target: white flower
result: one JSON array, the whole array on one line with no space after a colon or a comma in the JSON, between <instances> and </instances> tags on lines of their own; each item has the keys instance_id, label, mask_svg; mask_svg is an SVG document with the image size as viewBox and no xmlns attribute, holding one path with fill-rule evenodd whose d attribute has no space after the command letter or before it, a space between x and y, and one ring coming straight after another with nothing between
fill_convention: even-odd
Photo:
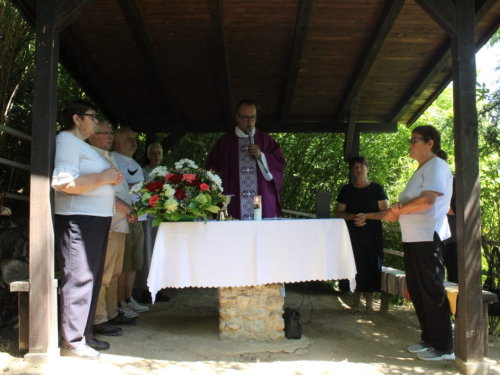
<instances>
[{"instance_id":1,"label":"white flower","mask_svg":"<svg viewBox=\"0 0 500 375\"><path fill-rule=\"evenodd\" d=\"M168 168L164 166L159 166L152 170L148 177L148 181L152 181L153 180L157 177L161 177L163 179L168 172Z\"/></svg>"},{"instance_id":2,"label":"white flower","mask_svg":"<svg viewBox=\"0 0 500 375\"><path fill-rule=\"evenodd\" d=\"M171 197L175 194L175 190L170 184L166 183L165 183L163 187L164 192L167 197Z\"/></svg>"},{"instance_id":3,"label":"white flower","mask_svg":"<svg viewBox=\"0 0 500 375\"><path fill-rule=\"evenodd\" d=\"M207 176L217 187L218 188L222 190L222 182L219 176L216 175L209 171L207 171ZM214 187L212 184L212 188Z\"/></svg>"},{"instance_id":4,"label":"white flower","mask_svg":"<svg viewBox=\"0 0 500 375\"><path fill-rule=\"evenodd\" d=\"M139 193L139 192L141 189L143 185L143 182L139 182L133 186L130 190L130 193L134 195Z\"/></svg>"},{"instance_id":5,"label":"white flower","mask_svg":"<svg viewBox=\"0 0 500 375\"><path fill-rule=\"evenodd\" d=\"M222 194L223 190L223 187L219 186L215 184L214 184L212 185L211 186L212 190L215 191L218 189L219 189Z\"/></svg>"},{"instance_id":6,"label":"white flower","mask_svg":"<svg viewBox=\"0 0 500 375\"><path fill-rule=\"evenodd\" d=\"M191 168L196 169L198 169L198 167L192 160L188 159L181 159L181 160L175 163L174 165L176 169L181 170L183 169L184 165L186 165Z\"/></svg>"},{"instance_id":7,"label":"white flower","mask_svg":"<svg viewBox=\"0 0 500 375\"><path fill-rule=\"evenodd\" d=\"M169 213L173 212L177 209L178 205L178 204L177 200L173 197L169 197L171 198L167 199L164 205L164 207L167 213Z\"/></svg>"}]
</instances>

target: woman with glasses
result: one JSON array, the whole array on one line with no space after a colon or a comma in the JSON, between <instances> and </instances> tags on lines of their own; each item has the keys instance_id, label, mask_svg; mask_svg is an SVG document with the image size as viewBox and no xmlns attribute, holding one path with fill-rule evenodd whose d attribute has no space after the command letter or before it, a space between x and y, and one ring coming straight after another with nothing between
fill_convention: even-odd
<instances>
[{"instance_id":1,"label":"woman with glasses","mask_svg":"<svg viewBox=\"0 0 500 375\"><path fill-rule=\"evenodd\" d=\"M383 240L381 220L388 208L387 196L382 186L369 180L367 176L369 170L367 158L358 156L351 159L349 166L351 177L351 183L344 186L337 198L338 205L335 212L336 218L342 218L346 221L350 236L357 269L356 282L356 288L353 294L353 306L348 311L352 313L359 313L360 295L364 292L366 301L366 313L370 315L374 314L373 303L374 292L379 292L381 284L381 273L383 250Z\"/></svg>"},{"instance_id":2,"label":"woman with glasses","mask_svg":"<svg viewBox=\"0 0 500 375\"><path fill-rule=\"evenodd\" d=\"M91 359L98 359L100 354L92 348L108 349L110 345L93 337L93 323L101 284L109 230L113 214L114 196L114 185L118 185L123 178L123 174L103 159L85 140L95 132L97 123L95 109L91 103L79 99L68 104L63 112L63 123L65 130L59 133L56 139L55 167L52 179L52 186L55 191L55 207L54 226L55 242L60 268L63 273L60 296L61 354Z\"/></svg>"},{"instance_id":3,"label":"woman with glasses","mask_svg":"<svg viewBox=\"0 0 500 375\"><path fill-rule=\"evenodd\" d=\"M407 348L410 353L417 353L418 358L425 360L453 360L454 356L449 304L444 286L444 268L442 258L443 241L451 236L446 214L449 210L452 193L452 174L446 162L435 156L441 147L441 138L439 133L433 126L419 126L413 130L409 145L409 156L418 162L418 168L408 182L397 203L392 204L384 219L391 221L399 220L401 228L403 244L407 287L421 327L421 341Z\"/></svg>"}]
</instances>

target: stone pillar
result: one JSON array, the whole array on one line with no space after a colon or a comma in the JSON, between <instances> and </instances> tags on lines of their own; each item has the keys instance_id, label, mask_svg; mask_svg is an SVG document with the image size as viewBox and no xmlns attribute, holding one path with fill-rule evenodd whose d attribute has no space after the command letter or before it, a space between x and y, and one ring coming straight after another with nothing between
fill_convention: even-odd
<instances>
[{"instance_id":1,"label":"stone pillar","mask_svg":"<svg viewBox=\"0 0 500 375\"><path fill-rule=\"evenodd\" d=\"M284 331L284 321L282 317L283 312L284 300L280 293L283 284L268 284L259 286L222 288L218 288L220 320L219 330L220 334L220 339L225 340L226 339L238 341L253 340L267 341L281 339L285 338Z\"/></svg>"}]
</instances>

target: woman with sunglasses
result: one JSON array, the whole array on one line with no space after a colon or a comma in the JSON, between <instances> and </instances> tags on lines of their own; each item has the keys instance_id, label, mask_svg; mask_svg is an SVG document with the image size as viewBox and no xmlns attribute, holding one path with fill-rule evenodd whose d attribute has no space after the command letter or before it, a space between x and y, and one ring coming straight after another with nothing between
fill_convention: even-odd
<instances>
[{"instance_id":1,"label":"woman with sunglasses","mask_svg":"<svg viewBox=\"0 0 500 375\"><path fill-rule=\"evenodd\" d=\"M61 355L73 356L90 359L98 359L100 354L92 348L108 349L110 344L93 338L93 324L102 278L110 225L113 214L114 198L114 185L118 185L123 179L123 173L104 160L85 140L95 132L97 123L95 109L91 103L79 99L68 104L63 112L63 123L65 130L59 133L56 139L55 167L52 179L52 186L55 191L55 205L54 230L56 250L61 270L63 274L60 295Z\"/></svg>"},{"instance_id":2,"label":"woman with sunglasses","mask_svg":"<svg viewBox=\"0 0 500 375\"><path fill-rule=\"evenodd\" d=\"M444 286L444 267L442 259L443 241L451 236L446 214L449 210L452 193L452 174L446 162L435 156L441 146L441 138L439 133L433 126L419 126L413 130L409 145L409 156L418 162L418 168L408 182L397 203L392 204L384 219L391 221L399 220L401 228L403 244L407 287L421 327L421 341L407 348L410 353L417 353L418 358L425 360L453 360L454 356L449 304Z\"/></svg>"}]
</instances>

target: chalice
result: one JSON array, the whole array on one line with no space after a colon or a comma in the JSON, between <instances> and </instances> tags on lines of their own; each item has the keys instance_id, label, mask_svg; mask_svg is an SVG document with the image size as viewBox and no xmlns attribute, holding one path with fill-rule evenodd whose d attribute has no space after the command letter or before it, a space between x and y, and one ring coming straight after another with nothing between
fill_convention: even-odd
<instances>
[{"instance_id":1,"label":"chalice","mask_svg":"<svg viewBox=\"0 0 500 375\"><path fill-rule=\"evenodd\" d=\"M219 221L223 221L228 220L229 216L227 209L233 195L223 195L222 198L223 205L218 214L218 216L217 220Z\"/></svg>"}]
</instances>

